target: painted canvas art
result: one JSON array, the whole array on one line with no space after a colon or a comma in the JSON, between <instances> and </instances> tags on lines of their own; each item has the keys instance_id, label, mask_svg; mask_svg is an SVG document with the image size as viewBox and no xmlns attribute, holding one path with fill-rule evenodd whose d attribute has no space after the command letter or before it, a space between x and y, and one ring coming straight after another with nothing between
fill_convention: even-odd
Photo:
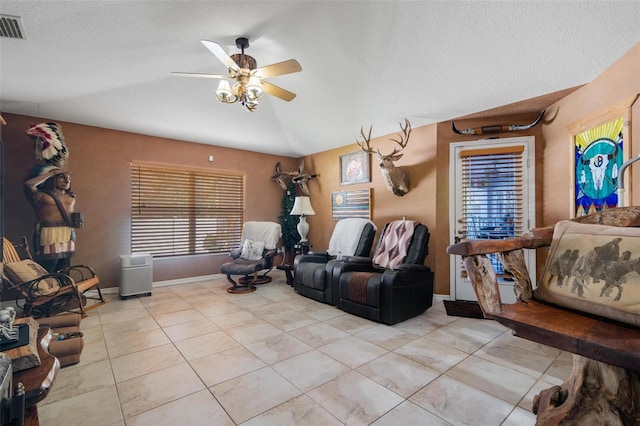
<instances>
[{"instance_id":1,"label":"painted canvas art","mask_svg":"<svg viewBox=\"0 0 640 426\"><path fill-rule=\"evenodd\" d=\"M365 189L361 190L349 190L332 192L332 220L338 220L346 218L364 218L371 219L371 189Z\"/></svg>"}]
</instances>

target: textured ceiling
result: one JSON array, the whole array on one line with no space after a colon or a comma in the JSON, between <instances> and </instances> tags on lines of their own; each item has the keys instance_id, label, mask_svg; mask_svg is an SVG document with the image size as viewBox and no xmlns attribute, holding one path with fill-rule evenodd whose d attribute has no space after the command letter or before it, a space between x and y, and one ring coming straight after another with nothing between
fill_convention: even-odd
<instances>
[{"instance_id":1,"label":"textured ceiling","mask_svg":"<svg viewBox=\"0 0 640 426\"><path fill-rule=\"evenodd\" d=\"M589 83L640 40L640 2L506 1L280 1L46 1L0 0L0 14L22 17L26 40L0 39L0 111L40 117L169 138L296 157L354 143L361 126L373 126L374 137L398 131L398 123L407 117L414 127L486 111L501 112L505 105L516 104L509 112L533 112L558 98L553 93ZM256 113L248 113L239 105L222 105L213 98L217 80L173 77L171 71L214 73L226 73L225 67L199 41L204 38L220 43L228 53L238 53L234 40L241 35L250 38L249 54L262 66L294 58L302 65L302 72L268 80L298 95L290 103L266 95Z\"/></svg>"}]
</instances>

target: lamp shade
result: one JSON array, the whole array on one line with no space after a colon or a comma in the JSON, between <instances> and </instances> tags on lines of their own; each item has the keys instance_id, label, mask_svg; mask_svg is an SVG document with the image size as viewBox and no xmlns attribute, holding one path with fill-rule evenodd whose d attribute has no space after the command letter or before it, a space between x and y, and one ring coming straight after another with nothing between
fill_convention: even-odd
<instances>
[{"instance_id":1,"label":"lamp shade","mask_svg":"<svg viewBox=\"0 0 640 426\"><path fill-rule=\"evenodd\" d=\"M225 103L232 103L236 101L236 97L231 91L230 85L229 85L228 81L224 79L220 81L217 91L216 89L216 96L219 101Z\"/></svg>"},{"instance_id":2,"label":"lamp shade","mask_svg":"<svg viewBox=\"0 0 640 426\"><path fill-rule=\"evenodd\" d=\"M307 196L299 196L295 198L294 205L289 215L300 215L304 216L315 215L315 212L312 207L310 202L310 198Z\"/></svg>"},{"instance_id":3,"label":"lamp shade","mask_svg":"<svg viewBox=\"0 0 640 426\"><path fill-rule=\"evenodd\" d=\"M263 90L261 86L259 78L255 76L251 76L249 79L248 84L246 88L247 90L247 94L250 100L256 100L261 98L263 94Z\"/></svg>"}]
</instances>

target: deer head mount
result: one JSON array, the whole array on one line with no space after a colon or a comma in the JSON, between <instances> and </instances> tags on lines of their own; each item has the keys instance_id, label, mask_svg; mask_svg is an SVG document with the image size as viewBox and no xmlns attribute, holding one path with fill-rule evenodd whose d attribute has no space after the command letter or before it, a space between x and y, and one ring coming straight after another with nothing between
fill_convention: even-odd
<instances>
[{"instance_id":1,"label":"deer head mount","mask_svg":"<svg viewBox=\"0 0 640 426\"><path fill-rule=\"evenodd\" d=\"M400 159L402 156L401 152L406 146L409 140L410 134L412 129L409 121L406 118L404 127L400 122L401 133L399 133L399 139L390 139L398 145L389 155L384 155L377 149L374 151L370 146L372 126L366 136L361 126L361 136L364 141L356 140L357 143L363 151L376 154L381 172L385 180L387 188L397 196L404 196L409 190L409 176L407 170L402 167L396 167L393 162Z\"/></svg>"}]
</instances>

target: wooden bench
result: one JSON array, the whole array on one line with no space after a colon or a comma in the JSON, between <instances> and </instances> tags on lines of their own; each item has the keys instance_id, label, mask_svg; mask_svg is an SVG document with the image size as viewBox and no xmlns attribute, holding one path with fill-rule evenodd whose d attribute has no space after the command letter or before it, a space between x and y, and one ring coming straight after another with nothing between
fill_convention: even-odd
<instances>
[{"instance_id":1,"label":"wooden bench","mask_svg":"<svg viewBox=\"0 0 640 426\"><path fill-rule=\"evenodd\" d=\"M536 298L524 260L524 249L536 249L552 246L554 226L543 228L536 228L519 237L502 240L467 240L447 247L448 254L462 256L466 271L475 291L484 315L512 329L517 336L555 348L573 353L573 367L571 375L562 385L543 390L534 400L532 410L537 416L537 425L569 424L574 425L640 425L640 328L588 313L547 303ZM622 227L640 227L640 207L621 207L574 219L574 222ZM516 303L505 305L501 303L496 274L487 255L495 252L506 271L512 276L517 299Z\"/></svg>"}]
</instances>

